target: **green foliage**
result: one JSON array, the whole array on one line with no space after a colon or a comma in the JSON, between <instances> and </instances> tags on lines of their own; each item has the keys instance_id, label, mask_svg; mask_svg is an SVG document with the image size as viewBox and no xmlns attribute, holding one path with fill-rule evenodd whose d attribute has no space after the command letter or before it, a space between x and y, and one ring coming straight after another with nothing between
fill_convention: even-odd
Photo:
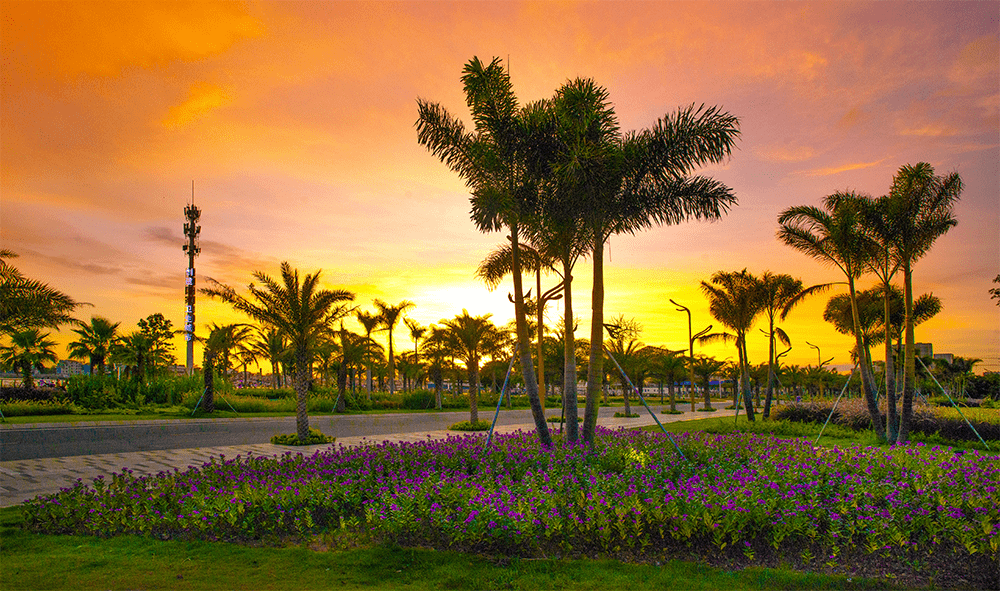
<instances>
[{"instance_id":1,"label":"green foliage","mask_svg":"<svg viewBox=\"0 0 1000 591\"><path fill-rule=\"evenodd\" d=\"M993 372L981 376L977 375L970 376L966 383L966 394L971 398L990 399L996 402L1000 402L1000 372Z\"/></svg>"},{"instance_id":2,"label":"green foliage","mask_svg":"<svg viewBox=\"0 0 1000 591\"><path fill-rule=\"evenodd\" d=\"M73 404L67 400L55 399L50 400L6 400L0 403L0 411L5 417L26 416L65 415L71 414L76 410Z\"/></svg>"},{"instance_id":3,"label":"green foliage","mask_svg":"<svg viewBox=\"0 0 1000 591\"><path fill-rule=\"evenodd\" d=\"M270 440L272 444L293 446L312 445L331 443L335 441L335 437L323 435L317 428L309 428L309 437L304 441L301 442L297 434L274 435Z\"/></svg>"},{"instance_id":4,"label":"green foliage","mask_svg":"<svg viewBox=\"0 0 1000 591\"><path fill-rule=\"evenodd\" d=\"M435 396L433 392L426 390L417 390L404 395L402 403L402 408L416 410L420 410L434 408L435 402Z\"/></svg>"},{"instance_id":5,"label":"green foliage","mask_svg":"<svg viewBox=\"0 0 1000 591\"><path fill-rule=\"evenodd\" d=\"M547 422L554 423L564 422L566 419L563 417L555 416L546 418ZM577 422L582 422L584 418L577 416Z\"/></svg>"},{"instance_id":6,"label":"green foliage","mask_svg":"<svg viewBox=\"0 0 1000 591\"><path fill-rule=\"evenodd\" d=\"M615 418L637 418L640 416L637 414L626 414L622 412L615 412L614 415Z\"/></svg>"},{"instance_id":7,"label":"green foliage","mask_svg":"<svg viewBox=\"0 0 1000 591\"><path fill-rule=\"evenodd\" d=\"M490 429L492 425L491 421L482 420L475 423L468 421L463 421L453 424L448 427L449 430L466 431L486 431Z\"/></svg>"}]
</instances>

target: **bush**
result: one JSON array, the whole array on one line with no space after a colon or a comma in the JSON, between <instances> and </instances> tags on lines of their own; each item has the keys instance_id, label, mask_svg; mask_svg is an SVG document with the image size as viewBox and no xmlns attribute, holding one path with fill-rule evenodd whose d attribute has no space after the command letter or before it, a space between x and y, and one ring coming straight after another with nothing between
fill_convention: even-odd
<instances>
[{"instance_id":1,"label":"bush","mask_svg":"<svg viewBox=\"0 0 1000 591\"><path fill-rule=\"evenodd\" d=\"M119 380L110 375L82 375L72 377L67 386L67 395L70 401L83 409L92 410L97 410L116 407L123 402L122 398L119 393Z\"/></svg>"},{"instance_id":2,"label":"bush","mask_svg":"<svg viewBox=\"0 0 1000 591\"><path fill-rule=\"evenodd\" d=\"M311 445L331 443L335 441L335 437L323 435L318 429L310 428L308 437L305 441L301 441L296 434L276 435L271 438L271 443L278 445L288 445L292 446Z\"/></svg>"},{"instance_id":3,"label":"bush","mask_svg":"<svg viewBox=\"0 0 1000 591\"><path fill-rule=\"evenodd\" d=\"M66 392L60 389L50 388L31 388L31 389L20 387L2 387L0 390L0 401L4 402L15 401L34 401L36 402L49 401L65 396Z\"/></svg>"},{"instance_id":4,"label":"bush","mask_svg":"<svg viewBox=\"0 0 1000 591\"><path fill-rule=\"evenodd\" d=\"M402 409L421 410L434 408L435 404L435 394L427 390L417 390L404 395L402 402Z\"/></svg>"},{"instance_id":5,"label":"bush","mask_svg":"<svg viewBox=\"0 0 1000 591\"><path fill-rule=\"evenodd\" d=\"M51 400L8 400L0 403L0 411L5 417L22 416L33 416L56 415L72 414L74 411L74 407L71 402L55 399Z\"/></svg>"},{"instance_id":6,"label":"bush","mask_svg":"<svg viewBox=\"0 0 1000 591\"><path fill-rule=\"evenodd\" d=\"M466 431L486 431L490 429L492 425L492 421L477 421L475 424L470 421L461 421L448 427L449 430Z\"/></svg>"},{"instance_id":7,"label":"bush","mask_svg":"<svg viewBox=\"0 0 1000 591\"><path fill-rule=\"evenodd\" d=\"M558 423L565 420L563 417L553 416L546 419L547 422L555 423ZM578 416L577 418L577 422L582 422L583 418Z\"/></svg>"},{"instance_id":8,"label":"bush","mask_svg":"<svg viewBox=\"0 0 1000 591\"><path fill-rule=\"evenodd\" d=\"M626 414L622 412L615 412L614 415L615 418L637 418L640 416L637 414Z\"/></svg>"},{"instance_id":9,"label":"bush","mask_svg":"<svg viewBox=\"0 0 1000 591\"><path fill-rule=\"evenodd\" d=\"M994 372L979 376L971 376L966 383L966 394L972 398L984 399L988 398L994 401L1000 401L1000 373Z\"/></svg>"}]
</instances>

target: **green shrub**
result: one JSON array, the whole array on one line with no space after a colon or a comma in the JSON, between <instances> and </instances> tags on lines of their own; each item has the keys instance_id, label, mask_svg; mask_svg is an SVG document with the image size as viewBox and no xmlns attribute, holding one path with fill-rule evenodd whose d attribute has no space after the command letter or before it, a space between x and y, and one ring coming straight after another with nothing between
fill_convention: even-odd
<instances>
[{"instance_id":1,"label":"green shrub","mask_svg":"<svg viewBox=\"0 0 1000 591\"><path fill-rule=\"evenodd\" d=\"M669 414L673 415L684 414L683 411L677 410L663 409L660 414Z\"/></svg>"},{"instance_id":2,"label":"green shrub","mask_svg":"<svg viewBox=\"0 0 1000 591\"><path fill-rule=\"evenodd\" d=\"M434 408L435 404L435 394L427 390L417 390L404 395L402 402L402 408L414 410L421 410Z\"/></svg>"},{"instance_id":3,"label":"green shrub","mask_svg":"<svg viewBox=\"0 0 1000 591\"><path fill-rule=\"evenodd\" d=\"M119 380L110 375L80 375L71 377L67 385L67 397L74 404L86 410L97 410L116 407L124 401L119 393Z\"/></svg>"},{"instance_id":4,"label":"green shrub","mask_svg":"<svg viewBox=\"0 0 1000 591\"><path fill-rule=\"evenodd\" d=\"M270 440L272 444L281 445L299 446L304 445L311 445L331 443L335 441L335 437L323 435L318 429L310 428L308 437L305 441L301 441L297 434L275 435Z\"/></svg>"},{"instance_id":5,"label":"green shrub","mask_svg":"<svg viewBox=\"0 0 1000 591\"><path fill-rule=\"evenodd\" d=\"M979 376L972 376L967 380L966 387L966 393L970 398L985 399L991 399L994 401L1000 401L1000 373L994 372Z\"/></svg>"},{"instance_id":6,"label":"green shrub","mask_svg":"<svg viewBox=\"0 0 1000 591\"><path fill-rule=\"evenodd\" d=\"M558 423L565 420L563 417L555 416L554 416L546 418L547 422L556 423ZM578 416L577 418L577 422L582 422L583 418Z\"/></svg>"},{"instance_id":7,"label":"green shrub","mask_svg":"<svg viewBox=\"0 0 1000 591\"><path fill-rule=\"evenodd\" d=\"M50 388L35 388L11 387L0 387L0 401L51 401L65 396L66 392L62 389Z\"/></svg>"},{"instance_id":8,"label":"green shrub","mask_svg":"<svg viewBox=\"0 0 1000 591\"><path fill-rule=\"evenodd\" d=\"M11 400L0 403L0 411L5 417L24 416L58 415L71 414L74 412L74 405L68 401L56 399L50 400Z\"/></svg>"},{"instance_id":9,"label":"green shrub","mask_svg":"<svg viewBox=\"0 0 1000 591\"><path fill-rule=\"evenodd\" d=\"M481 421L474 423L470 421L463 421L453 424L447 428L450 430L465 431L485 431L490 429L492 425L491 421Z\"/></svg>"},{"instance_id":10,"label":"green shrub","mask_svg":"<svg viewBox=\"0 0 1000 591\"><path fill-rule=\"evenodd\" d=\"M622 412L615 412L614 415L615 418L637 418L640 416L637 414L626 414Z\"/></svg>"}]
</instances>

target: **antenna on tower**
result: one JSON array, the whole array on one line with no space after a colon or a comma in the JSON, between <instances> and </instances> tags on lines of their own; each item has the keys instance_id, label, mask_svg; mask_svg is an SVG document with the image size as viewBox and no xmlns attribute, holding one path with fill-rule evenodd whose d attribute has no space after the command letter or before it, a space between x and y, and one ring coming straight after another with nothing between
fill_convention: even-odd
<instances>
[{"instance_id":1,"label":"antenna on tower","mask_svg":"<svg viewBox=\"0 0 1000 591\"><path fill-rule=\"evenodd\" d=\"M188 243L183 245L183 251L187 254L188 266L185 276L185 325L184 329L187 348L186 368L188 375L192 375L193 371L194 342L195 338L195 300L196 288L194 259L201 251L198 241L201 228L199 222L201 210L194 205L194 180L192 180L191 202L184 210L186 222L184 226L184 233Z\"/></svg>"}]
</instances>

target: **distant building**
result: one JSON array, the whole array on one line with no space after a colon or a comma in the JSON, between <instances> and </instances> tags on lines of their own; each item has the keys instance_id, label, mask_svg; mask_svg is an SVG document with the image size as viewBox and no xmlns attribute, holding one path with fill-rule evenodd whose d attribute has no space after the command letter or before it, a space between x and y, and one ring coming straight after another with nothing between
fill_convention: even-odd
<instances>
[{"instance_id":1,"label":"distant building","mask_svg":"<svg viewBox=\"0 0 1000 591\"><path fill-rule=\"evenodd\" d=\"M940 353L938 354L934 354L933 357L934 360L941 360L945 361L949 364L953 363L954 359L954 355L950 353Z\"/></svg>"},{"instance_id":2,"label":"distant building","mask_svg":"<svg viewBox=\"0 0 1000 591\"><path fill-rule=\"evenodd\" d=\"M78 361L66 359L67 360L60 360L55 369L56 374L63 377L86 374L90 371L90 364L84 364Z\"/></svg>"},{"instance_id":3,"label":"distant building","mask_svg":"<svg viewBox=\"0 0 1000 591\"><path fill-rule=\"evenodd\" d=\"M933 357L933 345L930 343L915 343L914 345L917 356L922 358Z\"/></svg>"}]
</instances>

